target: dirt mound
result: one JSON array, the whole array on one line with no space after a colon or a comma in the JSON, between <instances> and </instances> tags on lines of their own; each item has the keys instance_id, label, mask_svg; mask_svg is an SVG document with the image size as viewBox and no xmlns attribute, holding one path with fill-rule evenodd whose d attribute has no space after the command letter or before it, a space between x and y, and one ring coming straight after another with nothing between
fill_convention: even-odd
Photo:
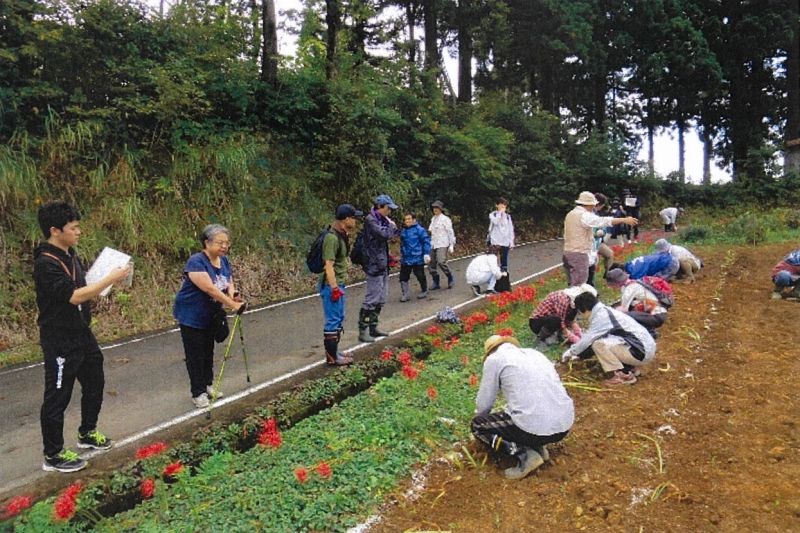
<instances>
[{"instance_id":1,"label":"dirt mound","mask_svg":"<svg viewBox=\"0 0 800 533\"><path fill-rule=\"evenodd\" d=\"M556 531L573 529L591 531L800 531L800 431L797 421L800 405L795 383L799 377L800 303L770 300L768 273L776 260L785 253L785 244L755 248L715 249L704 252L707 267L695 285L676 285L676 303L659 339L657 358L637 385L612 392L572 392L578 415L573 431L563 443L550 447L554 461L519 483L507 481L492 463L474 443L469 446L479 464L440 462L430 468L424 490L412 499L400 494L384 511L383 520L370 531L436 530L471 531ZM589 369L573 369L573 375L584 381L597 378Z\"/></svg>"}]
</instances>

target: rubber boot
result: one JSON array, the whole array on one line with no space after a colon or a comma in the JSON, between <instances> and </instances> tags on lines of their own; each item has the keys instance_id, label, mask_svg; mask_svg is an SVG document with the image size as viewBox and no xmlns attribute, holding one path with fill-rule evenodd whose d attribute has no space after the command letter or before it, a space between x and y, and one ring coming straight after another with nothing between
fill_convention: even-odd
<instances>
[{"instance_id":1,"label":"rubber boot","mask_svg":"<svg viewBox=\"0 0 800 533\"><path fill-rule=\"evenodd\" d=\"M382 337L387 337L389 334L381 331L378 329L379 317L382 307L378 305L375 310L371 313L369 325L369 334L372 338L376 339Z\"/></svg>"},{"instance_id":2,"label":"rubber boot","mask_svg":"<svg viewBox=\"0 0 800 533\"><path fill-rule=\"evenodd\" d=\"M545 462L543 458L534 448L525 447L522 452L515 456L519 463L516 467L507 468L504 472L506 478L508 479L517 480L522 479L539 467Z\"/></svg>"},{"instance_id":3,"label":"rubber boot","mask_svg":"<svg viewBox=\"0 0 800 533\"><path fill-rule=\"evenodd\" d=\"M449 271L446 276L447 278L448 283L448 287L446 288L451 289L455 284L455 280L453 274Z\"/></svg>"},{"instance_id":4,"label":"rubber boot","mask_svg":"<svg viewBox=\"0 0 800 533\"><path fill-rule=\"evenodd\" d=\"M400 302L407 302L410 300L409 291L409 282L407 281L401 281L400 284L401 290L402 296L401 294Z\"/></svg>"},{"instance_id":5,"label":"rubber boot","mask_svg":"<svg viewBox=\"0 0 800 533\"><path fill-rule=\"evenodd\" d=\"M438 290L441 288L440 285L440 278L439 274L432 274L432 278L433 282L431 288L430 286L430 290Z\"/></svg>"},{"instance_id":6,"label":"rubber boot","mask_svg":"<svg viewBox=\"0 0 800 533\"><path fill-rule=\"evenodd\" d=\"M326 355L326 364L333 366L345 366L353 363L353 357L338 351L338 345L341 337L341 333L330 334L329 332L324 335L324 344Z\"/></svg>"},{"instance_id":7,"label":"rubber boot","mask_svg":"<svg viewBox=\"0 0 800 533\"><path fill-rule=\"evenodd\" d=\"M361 308L359 314L359 320L358 324L359 330L359 341L368 343L375 342L376 339L370 335L370 322L372 311Z\"/></svg>"}]
</instances>

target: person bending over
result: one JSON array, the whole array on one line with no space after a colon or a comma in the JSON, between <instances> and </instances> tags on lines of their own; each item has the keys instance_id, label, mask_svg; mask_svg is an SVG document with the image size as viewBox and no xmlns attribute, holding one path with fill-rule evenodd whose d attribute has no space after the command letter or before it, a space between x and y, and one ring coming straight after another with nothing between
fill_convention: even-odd
<instances>
[{"instance_id":1,"label":"person bending over","mask_svg":"<svg viewBox=\"0 0 800 533\"><path fill-rule=\"evenodd\" d=\"M573 344L581 338L581 330L575 319L577 312L574 305L574 299L585 291L597 295L596 289L587 283L577 286L551 292L537 306L529 318L529 327L541 342L547 346L553 345L561 342L565 339Z\"/></svg>"},{"instance_id":2,"label":"person bending over","mask_svg":"<svg viewBox=\"0 0 800 533\"><path fill-rule=\"evenodd\" d=\"M507 271L502 271L499 265L498 255L500 250L497 246L490 245L485 253L477 256L471 261L466 270L465 276L468 284L472 286L473 293L478 297L481 293L481 285L487 284L486 292L491 294L495 293L494 288L498 280L502 277L508 275Z\"/></svg>"},{"instance_id":3,"label":"person bending over","mask_svg":"<svg viewBox=\"0 0 800 533\"><path fill-rule=\"evenodd\" d=\"M774 286L773 299L787 298L788 299L800 299L800 247L787 255L772 269L772 279Z\"/></svg>"},{"instance_id":4,"label":"person bending over","mask_svg":"<svg viewBox=\"0 0 800 533\"><path fill-rule=\"evenodd\" d=\"M655 339L655 330L660 327L666 322L668 311L660 302L657 296L639 280L631 280L629 276L623 269L611 269L606 277L609 287L620 289L621 293L620 303L616 308L634 318L637 322L645 327ZM648 277L643 280L648 282Z\"/></svg>"}]
</instances>

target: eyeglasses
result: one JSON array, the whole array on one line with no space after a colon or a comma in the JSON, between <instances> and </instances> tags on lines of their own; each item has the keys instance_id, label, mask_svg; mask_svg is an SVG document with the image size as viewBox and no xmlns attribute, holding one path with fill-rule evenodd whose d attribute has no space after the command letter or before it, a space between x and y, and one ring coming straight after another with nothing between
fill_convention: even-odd
<instances>
[{"instance_id":1,"label":"eyeglasses","mask_svg":"<svg viewBox=\"0 0 800 533\"><path fill-rule=\"evenodd\" d=\"M213 244L219 247L228 247L228 249L231 245L230 241L220 241L214 240L216 241L211 241L211 244Z\"/></svg>"}]
</instances>

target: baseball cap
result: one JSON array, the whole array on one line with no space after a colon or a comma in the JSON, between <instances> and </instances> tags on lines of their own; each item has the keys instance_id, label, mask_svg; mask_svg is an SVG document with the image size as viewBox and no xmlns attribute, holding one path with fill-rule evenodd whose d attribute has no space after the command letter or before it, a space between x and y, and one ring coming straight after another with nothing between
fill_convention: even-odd
<instances>
[{"instance_id":1,"label":"baseball cap","mask_svg":"<svg viewBox=\"0 0 800 533\"><path fill-rule=\"evenodd\" d=\"M375 205L385 205L392 209L398 209L398 205L396 205L390 196L385 194L380 194L382 195L377 196L374 201Z\"/></svg>"},{"instance_id":2,"label":"baseball cap","mask_svg":"<svg viewBox=\"0 0 800 533\"><path fill-rule=\"evenodd\" d=\"M342 204L337 207L335 217L338 220L343 220L350 217L359 217L363 216L363 212L356 209L353 205L349 204Z\"/></svg>"}]
</instances>

